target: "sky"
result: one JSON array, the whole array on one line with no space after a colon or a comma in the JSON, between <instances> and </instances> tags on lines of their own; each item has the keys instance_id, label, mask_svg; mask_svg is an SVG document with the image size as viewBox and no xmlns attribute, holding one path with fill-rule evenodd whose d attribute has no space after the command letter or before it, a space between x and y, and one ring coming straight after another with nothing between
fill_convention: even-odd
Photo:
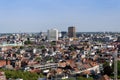
<instances>
[{"instance_id":1,"label":"sky","mask_svg":"<svg viewBox=\"0 0 120 80\"><path fill-rule=\"evenodd\" d=\"M59 30L60 31L67 31L69 26L75 26L77 32L88 32L107 31L120 32L120 0L0 0L0 33L21 32L36 32L47 31L48 29L55 28Z\"/></svg>"}]
</instances>

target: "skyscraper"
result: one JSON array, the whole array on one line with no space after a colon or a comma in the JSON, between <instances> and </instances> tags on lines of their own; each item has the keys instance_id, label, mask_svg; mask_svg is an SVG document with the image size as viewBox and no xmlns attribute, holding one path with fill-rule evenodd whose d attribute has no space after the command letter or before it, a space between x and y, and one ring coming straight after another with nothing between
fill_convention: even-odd
<instances>
[{"instance_id":1,"label":"skyscraper","mask_svg":"<svg viewBox=\"0 0 120 80\"><path fill-rule=\"evenodd\" d=\"M56 29L52 29L48 30L47 34L48 32L47 37L50 42L51 41L57 41L58 39L58 30Z\"/></svg>"},{"instance_id":2,"label":"skyscraper","mask_svg":"<svg viewBox=\"0 0 120 80\"><path fill-rule=\"evenodd\" d=\"M76 32L75 27L71 26L72 27L68 27L68 37L71 38L76 37Z\"/></svg>"}]
</instances>

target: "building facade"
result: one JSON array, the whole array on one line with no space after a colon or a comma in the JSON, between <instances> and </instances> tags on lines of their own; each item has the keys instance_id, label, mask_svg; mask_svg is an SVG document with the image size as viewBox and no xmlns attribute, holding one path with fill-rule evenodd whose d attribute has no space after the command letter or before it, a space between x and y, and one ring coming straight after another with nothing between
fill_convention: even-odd
<instances>
[{"instance_id":1,"label":"building facade","mask_svg":"<svg viewBox=\"0 0 120 80\"><path fill-rule=\"evenodd\" d=\"M71 26L73 27L68 27L68 37L71 38L76 37L76 31L75 27Z\"/></svg>"},{"instance_id":2,"label":"building facade","mask_svg":"<svg viewBox=\"0 0 120 80\"><path fill-rule=\"evenodd\" d=\"M50 41L57 41L58 39L58 30L56 29L51 29L49 30L48 30L47 34L48 32L47 36L47 39Z\"/></svg>"}]
</instances>

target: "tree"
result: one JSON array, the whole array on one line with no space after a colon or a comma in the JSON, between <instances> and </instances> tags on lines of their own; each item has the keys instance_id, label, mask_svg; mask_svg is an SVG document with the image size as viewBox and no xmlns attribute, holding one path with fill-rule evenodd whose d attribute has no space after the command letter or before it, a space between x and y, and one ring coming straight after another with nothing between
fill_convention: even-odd
<instances>
[{"instance_id":1,"label":"tree","mask_svg":"<svg viewBox=\"0 0 120 80\"><path fill-rule=\"evenodd\" d=\"M45 49L45 46L43 45L38 47L40 49Z\"/></svg>"},{"instance_id":2,"label":"tree","mask_svg":"<svg viewBox=\"0 0 120 80\"><path fill-rule=\"evenodd\" d=\"M17 70L8 70L0 69L0 71L4 71L7 79L12 78L13 79L22 78L24 80L37 80L39 76L42 77L40 76L45 77L41 74L33 73L28 72L24 72L20 70L16 71Z\"/></svg>"},{"instance_id":3,"label":"tree","mask_svg":"<svg viewBox=\"0 0 120 80\"><path fill-rule=\"evenodd\" d=\"M118 70L118 74L120 77L120 62L119 60L117 65L119 66L117 66Z\"/></svg>"},{"instance_id":4,"label":"tree","mask_svg":"<svg viewBox=\"0 0 120 80\"><path fill-rule=\"evenodd\" d=\"M41 57L37 57L36 56L35 61L39 62L41 59Z\"/></svg>"},{"instance_id":5,"label":"tree","mask_svg":"<svg viewBox=\"0 0 120 80\"><path fill-rule=\"evenodd\" d=\"M72 46L69 46L69 50L74 51L75 50L74 46L70 45Z\"/></svg>"},{"instance_id":6,"label":"tree","mask_svg":"<svg viewBox=\"0 0 120 80\"><path fill-rule=\"evenodd\" d=\"M110 67L108 62L105 62L103 65L104 70L104 74L108 74L106 75L111 76L112 79L114 76L112 73L114 72L114 65L111 66L113 67ZM117 64L118 75L118 79L120 79L120 61L118 61Z\"/></svg>"},{"instance_id":7,"label":"tree","mask_svg":"<svg viewBox=\"0 0 120 80\"><path fill-rule=\"evenodd\" d=\"M25 47L24 46L20 46L20 49L24 49Z\"/></svg>"},{"instance_id":8,"label":"tree","mask_svg":"<svg viewBox=\"0 0 120 80\"><path fill-rule=\"evenodd\" d=\"M32 42L28 40L29 41L25 41L24 44L27 45L32 44Z\"/></svg>"},{"instance_id":9,"label":"tree","mask_svg":"<svg viewBox=\"0 0 120 80\"><path fill-rule=\"evenodd\" d=\"M56 45L56 41L52 41L50 44L53 46Z\"/></svg>"},{"instance_id":10,"label":"tree","mask_svg":"<svg viewBox=\"0 0 120 80\"><path fill-rule=\"evenodd\" d=\"M106 62L103 64L103 68L104 74L107 74L108 76L112 75L113 71L112 67L110 67L108 62Z\"/></svg>"},{"instance_id":11,"label":"tree","mask_svg":"<svg viewBox=\"0 0 120 80\"><path fill-rule=\"evenodd\" d=\"M112 67L108 66L107 65L104 69L104 74L107 74L109 77L113 72Z\"/></svg>"}]
</instances>

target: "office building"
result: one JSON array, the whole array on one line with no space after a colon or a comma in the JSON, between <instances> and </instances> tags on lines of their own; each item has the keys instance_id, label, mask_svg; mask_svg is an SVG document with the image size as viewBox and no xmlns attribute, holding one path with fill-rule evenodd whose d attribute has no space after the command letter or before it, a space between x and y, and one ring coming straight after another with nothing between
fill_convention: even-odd
<instances>
[{"instance_id":1,"label":"office building","mask_svg":"<svg viewBox=\"0 0 120 80\"><path fill-rule=\"evenodd\" d=\"M71 26L73 27L68 27L68 37L71 38L76 37L76 32L75 27Z\"/></svg>"},{"instance_id":2,"label":"office building","mask_svg":"<svg viewBox=\"0 0 120 80\"><path fill-rule=\"evenodd\" d=\"M57 41L58 39L58 30L56 29L51 29L49 30L48 30L47 34L48 32L47 36L47 39L50 41Z\"/></svg>"}]
</instances>

